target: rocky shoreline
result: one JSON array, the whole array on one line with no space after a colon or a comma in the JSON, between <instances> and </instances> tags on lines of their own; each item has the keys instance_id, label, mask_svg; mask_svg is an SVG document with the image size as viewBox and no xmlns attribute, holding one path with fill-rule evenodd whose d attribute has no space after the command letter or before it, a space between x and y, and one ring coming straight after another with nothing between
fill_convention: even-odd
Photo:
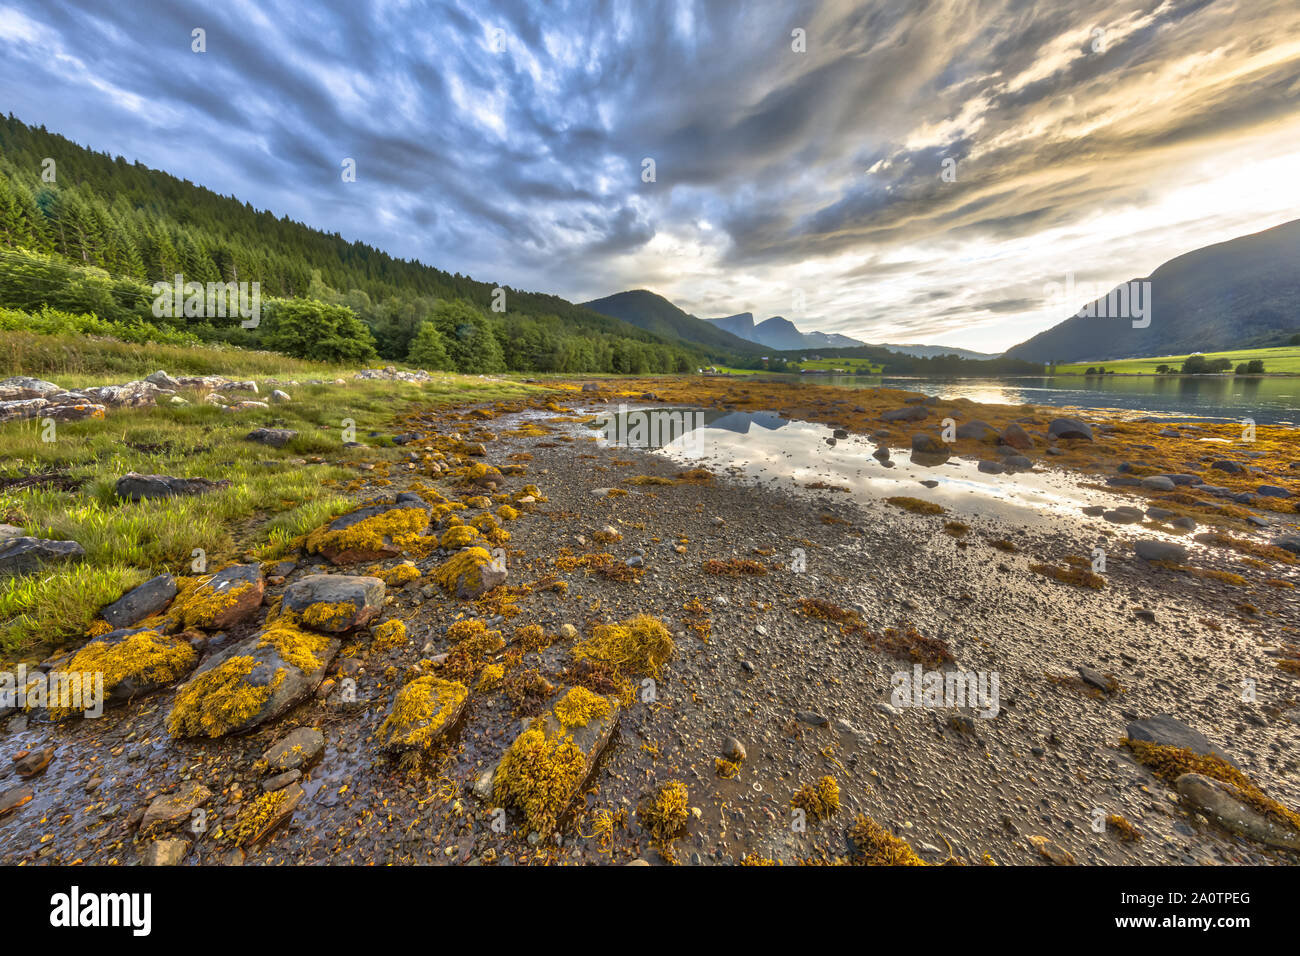
<instances>
[{"instance_id":1,"label":"rocky shoreline","mask_svg":"<svg viewBox=\"0 0 1300 956\"><path fill-rule=\"evenodd\" d=\"M1297 573L1280 504L1254 554L1202 540L1190 569L1187 551L1144 551L1128 534L1196 511L1218 537L1244 542L1251 526L1234 508L1291 500L1262 493L1224 505L1211 488L1294 484L1276 466L1262 476L1198 465L1196 483L1174 481L1189 462L1158 459L1110 474L1137 482L1099 486L1153 497L1127 524L1104 512L1027 528L997 518L926 508L926 487L905 499L865 500L824 488L784 489L687 468L656 453L597 441L584 424L593 412L628 402L769 408L920 455L976 454L1008 471L1058 462L1081 470L1092 428L1123 432L1134 425L1098 420L1069 435L1038 412L936 404L895 392L874 396L795 389L774 393L686 382L555 387L535 400L417 413L394 424L400 450L391 466L361 473L357 510L320 528L282 559L227 568L205 581L152 582L87 643L148 642L154 682L125 686L101 718L50 721L50 712L12 712L0 736L0 863L815 863L871 861L872 822L927 864L1294 864L1289 825L1215 762L1219 757L1282 808L1300 806L1296 672ZM926 672L998 675L998 707L899 704L896 675ZM1100 535L1116 541L1100 583L1083 573ZM967 445L934 445L939 420L961 414ZM557 806L535 799L535 778L560 766ZM205 679L246 658L255 669L224 684ZM235 708L225 689L271 690Z\"/></svg>"}]
</instances>

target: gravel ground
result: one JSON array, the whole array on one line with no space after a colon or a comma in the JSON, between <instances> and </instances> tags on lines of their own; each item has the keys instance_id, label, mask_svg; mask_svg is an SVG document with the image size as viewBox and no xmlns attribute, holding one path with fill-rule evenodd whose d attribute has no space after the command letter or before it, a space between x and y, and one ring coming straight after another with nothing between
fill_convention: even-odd
<instances>
[{"instance_id":1,"label":"gravel ground","mask_svg":"<svg viewBox=\"0 0 1300 956\"><path fill-rule=\"evenodd\" d=\"M993 516L913 514L873 499L718 478L707 482L628 486L631 475L676 476L682 467L661 455L592 442L580 425L564 424L552 435L491 441L487 460L502 465L515 453L531 454L527 475L506 478L507 491L534 482L548 499L510 526L508 586L532 583L552 572L558 550L602 551L643 563L644 576L624 583L577 570L557 574L571 585L565 595L539 589L517 597L519 616L487 623L504 631L537 622L550 633L652 613L675 635L675 652L650 702L633 702L555 840L531 838L512 816L502 833L471 785L500 755L526 719L502 693L475 694L462 729L436 760L412 771L379 754L372 739L408 666L448 649L444 628L474 609L444 598L422 579L392 592L385 616L406 621L409 641L389 651L362 651L333 665L357 681L358 703L318 698L250 736L202 743L172 741L163 727L172 692L137 700L96 720L50 724L16 716L0 738L6 754L55 746L50 768L33 780L34 801L0 820L0 862L136 863L149 848L135 828L148 801L183 780L200 780L213 792L208 833L188 835L187 863L664 863L638 823L637 802L668 781L685 782L693 817L669 852L678 863L733 863L750 854L783 862L828 862L847 854L846 830L861 812L903 838L928 862L1047 864L1032 838L1041 836L1082 864L1285 864L1297 860L1226 833L1191 811L1119 745L1129 719L1171 713L1221 745L1266 792L1289 807L1300 804L1295 679L1275 666L1279 629L1300 619L1294 589L1234 586L1146 564L1122 547L1110 548L1103 591L1046 580L1028 566L1088 554L1102 533L1121 540L1126 530L1080 514L1014 527ZM261 788L257 756L294 726L320 727L327 750L302 782L307 794L290 821L256 849L236 850L210 833ZM947 642L960 670L998 675L999 711L993 718L971 708L891 707L891 677L914 665L879 648L881 632L907 628ZM794 791L829 774L838 782L841 806L833 816L798 827L790 802ZM815 599L858 612L867 632L807 616L798 601ZM561 688L571 640L522 659ZM1145 835L1134 843L1092 828L1098 814L1121 814ZM733 578L705 573L706 560L756 560L767 573ZM748 752L737 778L721 779L714 766L731 736ZM1114 676L1119 692L1104 694L1079 679L1080 664ZM1199 565L1240 571L1228 552L1212 552ZM328 570L305 558L286 580ZM0 791L18 783L8 758L0 766ZM622 811L611 830L597 832L601 811ZM960 539L943 530L956 517L970 527ZM595 534L610 526L622 539L597 545ZM501 433L519 422L503 416L490 424ZM683 609L697 598L706 615ZM1294 569L1269 572L1296 582ZM626 496L594 493L622 486Z\"/></svg>"}]
</instances>

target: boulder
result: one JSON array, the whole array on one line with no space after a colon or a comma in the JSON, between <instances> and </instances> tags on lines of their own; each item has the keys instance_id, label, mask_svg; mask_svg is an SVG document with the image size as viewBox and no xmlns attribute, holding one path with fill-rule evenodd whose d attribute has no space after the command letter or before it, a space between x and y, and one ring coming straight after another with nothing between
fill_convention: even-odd
<instances>
[{"instance_id":1,"label":"boulder","mask_svg":"<svg viewBox=\"0 0 1300 956\"><path fill-rule=\"evenodd\" d=\"M459 722L467 707L469 699L468 689L459 682L444 680L432 675L425 675L409 682L399 689L388 714L378 732L381 748L390 751L429 750L437 746Z\"/></svg>"},{"instance_id":2,"label":"boulder","mask_svg":"<svg viewBox=\"0 0 1300 956\"><path fill-rule=\"evenodd\" d=\"M95 419L105 419L107 408L101 404L79 403L81 404L64 404L47 406L40 413L40 417L52 419L56 421L67 422Z\"/></svg>"},{"instance_id":3,"label":"boulder","mask_svg":"<svg viewBox=\"0 0 1300 956\"><path fill-rule=\"evenodd\" d=\"M267 403L258 401L244 400L225 406L225 412L234 412L249 411L270 408Z\"/></svg>"},{"instance_id":4,"label":"boulder","mask_svg":"<svg viewBox=\"0 0 1300 956\"><path fill-rule=\"evenodd\" d=\"M383 580L375 577L332 574L316 574L301 578L285 590L281 606L284 611L290 612L306 627L328 633L342 633L365 625L379 615L384 606L385 586Z\"/></svg>"},{"instance_id":5,"label":"boulder","mask_svg":"<svg viewBox=\"0 0 1300 956\"><path fill-rule=\"evenodd\" d=\"M339 639L325 635L313 635L282 624L272 626L209 657L177 692L167 723L168 731L175 737L214 737L244 733L277 719L301 701L308 699L320 684L340 645Z\"/></svg>"},{"instance_id":6,"label":"boulder","mask_svg":"<svg viewBox=\"0 0 1300 956\"><path fill-rule=\"evenodd\" d=\"M928 417L929 413L925 407L918 405L914 405L886 411L879 417L883 420L891 422L902 421L919 421L924 420Z\"/></svg>"},{"instance_id":7,"label":"boulder","mask_svg":"<svg viewBox=\"0 0 1300 956\"><path fill-rule=\"evenodd\" d=\"M16 420L24 420L36 417L48 404L47 400L43 398L25 399L0 402L0 423Z\"/></svg>"},{"instance_id":8,"label":"boulder","mask_svg":"<svg viewBox=\"0 0 1300 956\"><path fill-rule=\"evenodd\" d=\"M20 400L43 399L60 392L64 391L60 386L48 381L27 377L10 377L0 381L0 402L6 403Z\"/></svg>"},{"instance_id":9,"label":"boulder","mask_svg":"<svg viewBox=\"0 0 1300 956\"><path fill-rule=\"evenodd\" d=\"M487 591L504 583L509 575L503 564L498 565L483 547L466 547L432 571L432 576L443 588L462 600L473 600Z\"/></svg>"},{"instance_id":10,"label":"boulder","mask_svg":"<svg viewBox=\"0 0 1300 956\"><path fill-rule=\"evenodd\" d=\"M960 439L972 439L984 441L996 440L999 436L996 430L986 422L977 419L959 425L956 429L956 437Z\"/></svg>"},{"instance_id":11,"label":"boulder","mask_svg":"<svg viewBox=\"0 0 1300 956\"><path fill-rule=\"evenodd\" d=\"M1236 787L1200 774L1187 773L1176 778L1175 788L1187 803L1231 832L1266 845L1300 851L1300 830L1260 812L1246 801L1246 796Z\"/></svg>"},{"instance_id":12,"label":"boulder","mask_svg":"<svg viewBox=\"0 0 1300 956\"><path fill-rule=\"evenodd\" d=\"M196 627L211 630L225 630L255 613L261 605L265 591L265 583L258 564L228 566L195 587L173 605L170 617L178 627Z\"/></svg>"},{"instance_id":13,"label":"boulder","mask_svg":"<svg viewBox=\"0 0 1300 956\"><path fill-rule=\"evenodd\" d=\"M278 389L276 389L271 392L270 397L272 403L287 403L291 401L291 396L287 393Z\"/></svg>"},{"instance_id":14,"label":"boulder","mask_svg":"<svg viewBox=\"0 0 1300 956\"><path fill-rule=\"evenodd\" d=\"M270 428L257 428L246 436L247 440L279 448L283 447L298 436L298 432L290 429Z\"/></svg>"},{"instance_id":15,"label":"boulder","mask_svg":"<svg viewBox=\"0 0 1300 956\"><path fill-rule=\"evenodd\" d=\"M1120 506L1116 508L1102 513L1105 520L1115 523L1128 524L1140 522L1144 516L1143 512L1139 508L1128 506Z\"/></svg>"},{"instance_id":16,"label":"boulder","mask_svg":"<svg viewBox=\"0 0 1300 956\"><path fill-rule=\"evenodd\" d=\"M322 554L335 565L381 560L402 554L402 540L422 535L428 530L429 514L427 503L416 494L402 493L394 502L366 506L335 519L309 536L307 546L309 552Z\"/></svg>"},{"instance_id":17,"label":"boulder","mask_svg":"<svg viewBox=\"0 0 1300 956\"><path fill-rule=\"evenodd\" d=\"M87 698L86 682L91 674L102 675L105 705L116 705L163 688L181 679L198 664L198 655L186 636L168 636L149 628L124 628L93 638L51 673L51 683L60 671L68 675L70 687L82 686L81 699L77 701L50 702L49 715L56 720L85 714L95 701Z\"/></svg>"},{"instance_id":18,"label":"boulder","mask_svg":"<svg viewBox=\"0 0 1300 956\"><path fill-rule=\"evenodd\" d=\"M517 808L520 793L544 794L544 808L526 823L545 839L582 789L614 732L621 714L620 702L614 697L595 699L603 702L604 715L587 717L581 725L563 724L556 715L556 711L565 712L563 704L570 699L567 694L555 707L525 729L508 748L493 772L491 782L493 798L500 806ZM580 764L576 771L558 780L535 780L533 774L544 768L528 757L564 744L571 743Z\"/></svg>"},{"instance_id":19,"label":"boulder","mask_svg":"<svg viewBox=\"0 0 1300 956\"><path fill-rule=\"evenodd\" d=\"M177 583L172 575L164 573L151 579L131 590L101 611L101 616L115 629L126 628L165 609L177 595Z\"/></svg>"},{"instance_id":20,"label":"boulder","mask_svg":"<svg viewBox=\"0 0 1300 956\"><path fill-rule=\"evenodd\" d=\"M1137 556L1147 561L1165 561L1183 565L1187 561L1188 553L1186 548L1176 543L1150 539L1141 539L1134 542L1134 550Z\"/></svg>"},{"instance_id":21,"label":"boulder","mask_svg":"<svg viewBox=\"0 0 1300 956\"><path fill-rule=\"evenodd\" d=\"M1132 740L1141 741L1163 746L1186 749L1199 756L1214 755L1234 766L1234 762L1223 753L1221 749L1214 747L1206 737L1184 722L1166 714L1162 714L1133 721L1126 726L1126 737Z\"/></svg>"},{"instance_id":22,"label":"boulder","mask_svg":"<svg viewBox=\"0 0 1300 956\"><path fill-rule=\"evenodd\" d=\"M1292 492L1279 486L1267 485L1266 484L1257 486L1256 493L1262 496L1267 497L1289 498L1294 496Z\"/></svg>"},{"instance_id":23,"label":"boulder","mask_svg":"<svg viewBox=\"0 0 1300 956\"><path fill-rule=\"evenodd\" d=\"M911 447L913 460L922 459L921 463L933 463L933 459L938 458L946 461L949 456L949 450L946 444L930 434L921 433L911 435Z\"/></svg>"},{"instance_id":24,"label":"boulder","mask_svg":"<svg viewBox=\"0 0 1300 956\"><path fill-rule=\"evenodd\" d=\"M181 382L171 376L163 370L159 370L146 377L144 381L152 384L161 389L176 390L182 387Z\"/></svg>"},{"instance_id":25,"label":"boulder","mask_svg":"<svg viewBox=\"0 0 1300 956\"><path fill-rule=\"evenodd\" d=\"M31 572L45 564L81 559L86 553L78 542L67 540L54 540L31 537L13 537L0 540L0 575L16 575Z\"/></svg>"},{"instance_id":26,"label":"boulder","mask_svg":"<svg viewBox=\"0 0 1300 956\"><path fill-rule=\"evenodd\" d=\"M1171 491L1175 490L1175 484L1169 477L1162 475L1144 476L1140 481L1141 487L1151 490L1160 491Z\"/></svg>"},{"instance_id":27,"label":"boulder","mask_svg":"<svg viewBox=\"0 0 1300 956\"><path fill-rule=\"evenodd\" d=\"M1094 439L1092 428L1088 425L1076 419L1068 418L1058 418L1050 422L1048 429L1049 437L1060 439L1075 439L1091 441Z\"/></svg>"},{"instance_id":28,"label":"boulder","mask_svg":"<svg viewBox=\"0 0 1300 956\"><path fill-rule=\"evenodd\" d=\"M214 481L203 477L188 478L131 472L117 480L115 491L120 498L133 501L205 494L229 486L231 481L225 480Z\"/></svg>"},{"instance_id":29,"label":"boulder","mask_svg":"<svg viewBox=\"0 0 1300 956\"><path fill-rule=\"evenodd\" d=\"M106 406L117 407L142 407L155 404L160 391L155 384L145 381L134 381L119 385L110 385L87 388L79 391L90 400Z\"/></svg>"},{"instance_id":30,"label":"boulder","mask_svg":"<svg viewBox=\"0 0 1300 956\"><path fill-rule=\"evenodd\" d=\"M977 466L978 471L989 474L1000 474L1004 473L1006 469L1005 465L1001 462L989 460L980 460Z\"/></svg>"},{"instance_id":31,"label":"boulder","mask_svg":"<svg viewBox=\"0 0 1300 956\"><path fill-rule=\"evenodd\" d=\"M1013 423L1005 428L1000 436L1001 443L1019 450L1026 450L1033 447L1033 440L1021 425Z\"/></svg>"},{"instance_id":32,"label":"boulder","mask_svg":"<svg viewBox=\"0 0 1300 956\"><path fill-rule=\"evenodd\" d=\"M1242 465L1234 461L1224 459L1215 461L1210 464L1211 469L1218 470L1231 474L1243 473L1246 469Z\"/></svg>"}]
</instances>

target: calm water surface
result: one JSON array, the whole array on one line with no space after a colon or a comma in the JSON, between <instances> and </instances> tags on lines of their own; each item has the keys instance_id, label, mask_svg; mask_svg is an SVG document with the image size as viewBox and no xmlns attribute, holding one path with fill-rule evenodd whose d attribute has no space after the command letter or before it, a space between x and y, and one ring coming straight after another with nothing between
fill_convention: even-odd
<instances>
[{"instance_id":1,"label":"calm water surface","mask_svg":"<svg viewBox=\"0 0 1300 956\"><path fill-rule=\"evenodd\" d=\"M767 378L860 388L880 385L948 398L967 398L981 403L1055 405L1099 409L1120 409L1173 418L1181 416L1233 420L1249 417L1259 424L1294 424L1300 420L1300 377L1223 377L1143 376L962 378L919 378L892 376L781 375Z\"/></svg>"}]
</instances>

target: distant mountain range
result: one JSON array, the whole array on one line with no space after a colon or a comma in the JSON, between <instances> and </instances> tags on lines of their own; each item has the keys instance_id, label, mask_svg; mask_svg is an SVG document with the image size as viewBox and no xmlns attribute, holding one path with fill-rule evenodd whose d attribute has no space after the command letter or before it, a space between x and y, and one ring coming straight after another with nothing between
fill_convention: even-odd
<instances>
[{"instance_id":1,"label":"distant mountain range","mask_svg":"<svg viewBox=\"0 0 1300 956\"><path fill-rule=\"evenodd\" d=\"M727 317L705 320L747 341L760 344L777 351L857 347L866 344L858 340L838 334L830 334L817 331L803 333L789 320L781 316L775 316L755 325L753 313L747 312Z\"/></svg>"},{"instance_id":2,"label":"distant mountain range","mask_svg":"<svg viewBox=\"0 0 1300 956\"><path fill-rule=\"evenodd\" d=\"M1149 282L1150 322L1144 327L1134 327L1135 311L1131 306L1127 315L1115 316L1109 304L1112 292L1090 301L1069 302L1066 307L1084 311L1008 350L1006 357L1039 362L1102 360L1281 345L1300 328L1300 219L1267 230L1198 249L1167 261L1147 277L1131 280L1137 283ZM1145 291L1141 286L1143 307L1148 303ZM1123 303L1120 295L1114 294L1115 305ZM1138 315L1139 325L1147 320Z\"/></svg>"},{"instance_id":3,"label":"distant mountain range","mask_svg":"<svg viewBox=\"0 0 1300 956\"><path fill-rule=\"evenodd\" d=\"M720 318L701 319L687 313L663 297L647 290L631 290L583 303L584 307L667 338L678 338L707 347L731 349L751 353L758 351L815 351L846 348L880 348L915 357L928 357L954 354L967 359L990 359L995 355L947 346L915 345L871 345L845 335L815 331L803 332L786 318L778 315L755 324L753 313L746 312Z\"/></svg>"}]
</instances>

